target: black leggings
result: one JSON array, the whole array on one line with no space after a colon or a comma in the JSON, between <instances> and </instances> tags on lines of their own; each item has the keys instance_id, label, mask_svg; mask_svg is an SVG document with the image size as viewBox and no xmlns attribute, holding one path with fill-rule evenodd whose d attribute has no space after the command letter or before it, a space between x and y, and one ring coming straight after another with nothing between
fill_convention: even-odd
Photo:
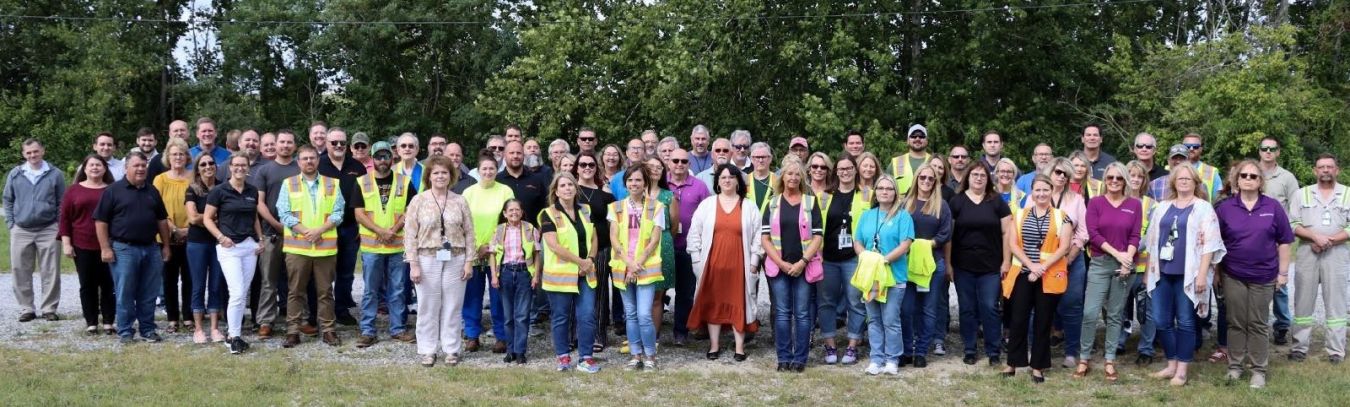
<instances>
[{"instance_id":1,"label":"black leggings","mask_svg":"<svg viewBox=\"0 0 1350 407\"><path fill-rule=\"evenodd\" d=\"M114 324L115 308L114 286L110 269L107 263L102 262L100 250L86 250L78 248L74 248L75 259L74 260L80 285L79 292L83 316L87 326L95 326L99 324L99 317L101 314L104 324Z\"/></svg>"},{"instance_id":2,"label":"black leggings","mask_svg":"<svg viewBox=\"0 0 1350 407\"><path fill-rule=\"evenodd\" d=\"M1028 274L1018 274L1010 299L1005 302L1005 313L1011 322L1007 348L1007 365L1016 368L1029 366L1034 369L1046 369L1051 367L1050 333L1061 294L1044 294L1042 285L1043 279L1032 282L1028 281ZM1029 329L1033 340L1028 353L1028 333ZM1009 273L1018 273L1018 270L1010 270Z\"/></svg>"},{"instance_id":3,"label":"black leggings","mask_svg":"<svg viewBox=\"0 0 1350 407\"><path fill-rule=\"evenodd\" d=\"M173 322L182 321L184 316L191 320L191 306L192 282L187 260L186 245L171 246L171 259L163 264L163 286L164 302L168 321ZM186 306L188 311L180 313L180 304ZM181 277L181 288L178 283Z\"/></svg>"}]
</instances>

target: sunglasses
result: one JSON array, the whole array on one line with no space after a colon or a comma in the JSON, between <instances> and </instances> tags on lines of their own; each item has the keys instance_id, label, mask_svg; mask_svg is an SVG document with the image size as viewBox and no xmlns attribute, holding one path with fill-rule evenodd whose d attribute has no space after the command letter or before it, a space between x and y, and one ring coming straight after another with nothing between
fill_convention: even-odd
<instances>
[{"instance_id":1,"label":"sunglasses","mask_svg":"<svg viewBox=\"0 0 1350 407\"><path fill-rule=\"evenodd\" d=\"M910 134L909 137L911 139L926 139L927 137L925 134L921 133Z\"/></svg>"},{"instance_id":2,"label":"sunglasses","mask_svg":"<svg viewBox=\"0 0 1350 407\"><path fill-rule=\"evenodd\" d=\"M969 155L950 155L950 158L953 159L968 159L969 157Z\"/></svg>"},{"instance_id":3,"label":"sunglasses","mask_svg":"<svg viewBox=\"0 0 1350 407\"><path fill-rule=\"evenodd\" d=\"M368 148L369 147L367 144L363 143L356 143L358 144L353 144L352 143L351 148L355 150L363 150Z\"/></svg>"},{"instance_id":4,"label":"sunglasses","mask_svg":"<svg viewBox=\"0 0 1350 407\"><path fill-rule=\"evenodd\" d=\"M373 159L378 160L388 160L392 159L392 155L388 154L378 154L373 156Z\"/></svg>"},{"instance_id":5,"label":"sunglasses","mask_svg":"<svg viewBox=\"0 0 1350 407\"><path fill-rule=\"evenodd\" d=\"M716 153L726 153L730 152L730 149L714 149L712 150Z\"/></svg>"},{"instance_id":6,"label":"sunglasses","mask_svg":"<svg viewBox=\"0 0 1350 407\"><path fill-rule=\"evenodd\" d=\"M1277 146L1261 146L1257 149L1262 152L1275 152L1279 151L1279 147Z\"/></svg>"},{"instance_id":7,"label":"sunglasses","mask_svg":"<svg viewBox=\"0 0 1350 407\"><path fill-rule=\"evenodd\" d=\"M204 161L198 164L201 166L204 167L213 167L217 164L213 161Z\"/></svg>"},{"instance_id":8,"label":"sunglasses","mask_svg":"<svg viewBox=\"0 0 1350 407\"><path fill-rule=\"evenodd\" d=\"M349 143L346 141L332 140L334 141L329 141L330 146L339 147L345 146Z\"/></svg>"},{"instance_id":9,"label":"sunglasses","mask_svg":"<svg viewBox=\"0 0 1350 407\"><path fill-rule=\"evenodd\" d=\"M594 162L581 162L583 163L578 163L577 166L579 168L592 168L596 167L596 163Z\"/></svg>"},{"instance_id":10,"label":"sunglasses","mask_svg":"<svg viewBox=\"0 0 1350 407\"><path fill-rule=\"evenodd\" d=\"M494 151L504 151L505 147L503 146L489 146L488 149L490 149Z\"/></svg>"},{"instance_id":11,"label":"sunglasses","mask_svg":"<svg viewBox=\"0 0 1350 407\"><path fill-rule=\"evenodd\" d=\"M1185 143L1187 144L1183 144L1183 146L1190 150L1196 150L1202 148L1202 144L1197 143L1191 144L1193 143Z\"/></svg>"},{"instance_id":12,"label":"sunglasses","mask_svg":"<svg viewBox=\"0 0 1350 407\"><path fill-rule=\"evenodd\" d=\"M926 175L921 175L917 177L919 181L932 181L936 178L935 177Z\"/></svg>"},{"instance_id":13,"label":"sunglasses","mask_svg":"<svg viewBox=\"0 0 1350 407\"><path fill-rule=\"evenodd\" d=\"M1249 173L1240 173L1238 178L1245 180L1256 180L1260 179L1260 175L1259 174Z\"/></svg>"},{"instance_id":14,"label":"sunglasses","mask_svg":"<svg viewBox=\"0 0 1350 407\"><path fill-rule=\"evenodd\" d=\"M1155 144L1150 144L1136 143L1134 145L1136 149L1153 149L1156 147Z\"/></svg>"},{"instance_id":15,"label":"sunglasses","mask_svg":"<svg viewBox=\"0 0 1350 407\"><path fill-rule=\"evenodd\" d=\"M1124 181L1125 179L1124 177L1117 175L1108 175L1104 177L1104 180L1109 181Z\"/></svg>"},{"instance_id":16,"label":"sunglasses","mask_svg":"<svg viewBox=\"0 0 1350 407\"><path fill-rule=\"evenodd\" d=\"M813 164L808 167L813 170L828 170L829 168L828 166L824 165Z\"/></svg>"},{"instance_id":17,"label":"sunglasses","mask_svg":"<svg viewBox=\"0 0 1350 407\"><path fill-rule=\"evenodd\" d=\"M412 149L410 148L415 148L418 146L415 144L399 144L398 147L401 148L407 148Z\"/></svg>"},{"instance_id":18,"label":"sunglasses","mask_svg":"<svg viewBox=\"0 0 1350 407\"><path fill-rule=\"evenodd\" d=\"M592 142L596 141L596 138L594 137L582 137L578 139L578 141L585 142Z\"/></svg>"},{"instance_id":19,"label":"sunglasses","mask_svg":"<svg viewBox=\"0 0 1350 407\"><path fill-rule=\"evenodd\" d=\"M690 160L686 159L670 159L671 164L688 164Z\"/></svg>"},{"instance_id":20,"label":"sunglasses","mask_svg":"<svg viewBox=\"0 0 1350 407\"><path fill-rule=\"evenodd\" d=\"M732 146L737 150L748 150L750 146L751 145L745 144L737 144Z\"/></svg>"},{"instance_id":21,"label":"sunglasses","mask_svg":"<svg viewBox=\"0 0 1350 407\"><path fill-rule=\"evenodd\" d=\"M1054 175L1059 176L1066 176L1067 178L1068 173L1062 170L1055 170L1051 173Z\"/></svg>"}]
</instances>

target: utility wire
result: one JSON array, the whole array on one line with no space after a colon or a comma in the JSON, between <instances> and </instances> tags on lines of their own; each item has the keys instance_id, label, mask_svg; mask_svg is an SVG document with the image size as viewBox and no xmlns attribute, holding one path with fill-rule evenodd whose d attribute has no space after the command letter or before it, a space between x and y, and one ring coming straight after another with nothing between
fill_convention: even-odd
<instances>
[{"instance_id":1,"label":"utility wire","mask_svg":"<svg viewBox=\"0 0 1350 407\"><path fill-rule=\"evenodd\" d=\"M683 23L703 21L780 20L872 18L904 16L991 12L1006 12L1018 10L1035 10L1097 6L1101 7L1158 2L1163 0L1105 0L1097 2L1019 6L1009 6L944 10L889 12L867 12L807 15L764 15L712 17L681 17L634 19L578 20L551 20L529 21L530 24L543 25L609 23L638 23L652 21ZM304 21L219 19L200 18L174 19L131 17L113 17L0 14L0 20L111 22L118 23L151 24L200 24L223 25L314 25L327 26L342 25L353 26L376 25L416 26L495 25L501 21L417 21L413 20L395 21L315 20Z\"/></svg>"}]
</instances>

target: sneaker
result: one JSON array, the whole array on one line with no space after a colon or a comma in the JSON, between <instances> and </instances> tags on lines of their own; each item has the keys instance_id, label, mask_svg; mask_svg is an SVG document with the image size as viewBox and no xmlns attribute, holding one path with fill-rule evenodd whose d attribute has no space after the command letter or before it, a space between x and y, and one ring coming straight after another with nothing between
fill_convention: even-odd
<instances>
[{"instance_id":1,"label":"sneaker","mask_svg":"<svg viewBox=\"0 0 1350 407\"><path fill-rule=\"evenodd\" d=\"M658 369L657 362L655 358L656 357L652 357L647 359L642 362L644 371L657 371Z\"/></svg>"},{"instance_id":2,"label":"sneaker","mask_svg":"<svg viewBox=\"0 0 1350 407\"><path fill-rule=\"evenodd\" d=\"M933 351L934 355L939 356L945 356L946 352L945 350L945 346L943 342L937 342Z\"/></svg>"},{"instance_id":3,"label":"sneaker","mask_svg":"<svg viewBox=\"0 0 1350 407\"><path fill-rule=\"evenodd\" d=\"M1343 356L1339 355L1331 355L1328 360L1330 364L1337 365L1341 364L1343 360Z\"/></svg>"},{"instance_id":4,"label":"sneaker","mask_svg":"<svg viewBox=\"0 0 1350 407\"><path fill-rule=\"evenodd\" d=\"M844 355L841 361L842 365L852 365L857 363L857 359L858 351L856 347L847 347Z\"/></svg>"},{"instance_id":5,"label":"sneaker","mask_svg":"<svg viewBox=\"0 0 1350 407\"><path fill-rule=\"evenodd\" d=\"M886 375L899 375L899 367L897 363L893 362L887 362L881 372Z\"/></svg>"},{"instance_id":6,"label":"sneaker","mask_svg":"<svg viewBox=\"0 0 1350 407\"><path fill-rule=\"evenodd\" d=\"M1255 389L1265 388L1266 383L1266 378L1264 373L1257 372L1253 372L1250 380L1249 387Z\"/></svg>"},{"instance_id":7,"label":"sneaker","mask_svg":"<svg viewBox=\"0 0 1350 407\"><path fill-rule=\"evenodd\" d=\"M122 345L131 345L137 343L137 342L134 338L130 337L123 337L119 339L119 343Z\"/></svg>"},{"instance_id":8,"label":"sneaker","mask_svg":"<svg viewBox=\"0 0 1350 407\"><path fill-rule=\"evenodd\" d=\"M1295 351L1290 353L1288 357L1290 361L1299 362L1306 360L1306 354L1302 352Z\"/></svg>"},{"instance_id":9,"label":"sneaker","mask_svg":"<svg viewBox=\"0 0 1350 407\"><path fill-rule=\"evenodd\" d=\"M1070 356L1066 356L1062 364L1062 367L1067 368L1075 368L1077 364L1077 358Z\"/></svg>"},{"instance_id":10,"label":"sneaker","mask_svg":"<svg viewBox=\"0 0 1350 407\"><path fill-rule=\"evenodd\" d=\"M1235 381L1240 380L1241 376L1243 372L1241 369L1234 369L1230 368L1227 372L1226 377L1225 375L1226 380L1231 381Z\"/></svg>"},{"instance_id":11,"label":"sneaker","mask_svg":"<svg viewBox=\"0 0 1350 407\"><path fill-rule=\"evenodd\" d=\"M625 370L633 371L637 371L642 369L642 361L637 358L632 358L625 366Z\"/></svg>"},{"instance_id":12,"label":"sneaker","mask_svg":"<svg viewBox=\"0 0 1350 407\"><path fill-rule=\"evenodd\" d=\"M1274 339L1274 343L1277 345L1288 345L1288 337L1289 329L1280 329L1276 331Z\"/></svg>"},{"instance_id":13,"label":"sneaker","mask_svg":"<svg viewBox=\"0 0 1350 407\"><path fill-rule=\"evenodd\" d=\"M227 340L229 350L231 354L240 354L248 348L248 344L240 337L234 337L234 338Z\"/></svg>"},{"instance_id":14,"label":"sneaker","mask_svg":"<svg viewBox=\"0 0 1350 407\"><path fill-rule=\"evenodd\" d=\"M830 365L838 363L837 347L828 347L828 345L825 349L825 363Z\"/></svg>"},{"instance_id":15,"label":"sneaker","mask_svg":"<svg viewBox=\"0 0 1350 407\"><path fill-rule=\"evenodd\" d=\"M142 338L145 342L154 343L158 343L163 341L162 337L156 333L153 332L147 335L143 335Z\"/></svg>"},{"instance_id":16,"label":"sneaker","mask_svg":"<svg viewBox=\"0 0 1350 407\"><path fill-rule=\"evenodd\" d=\"M865 369L864 372L869 375L879 375L882 371L882 367L875 362L871 362Z\"/></svg>"},{"instance_id":17,"label":"sneaker","mask_svg":"<svg viewBox=\"0 0 1350 407\"><path fill-rule=\"evenodd\" d=\"M929 365L925 357L922 356L914 358L913 365L916 368L925 368Z\"/></svg>"},{"instance_id":18,"label":"sneaker","mask_svg":"<svg viewBox=\"0 0 1350 407\"><path fill-rule=\"evenodd\" d=\"M571 360L570 356L558 356L558 362L557 371L561 372L569 370L572 368L571 364Z\"/></svg>"},{"instance_id":19,"label":"sneaker","mask_svg":"<svg viewBox=\"0 0 1350 407\"><path fill-rule=\"evenodd\" d=\"M602 368L595 362L593 358L588 357L584 359L577 365L576 370L580 372L591 373L598 373Z\"/></svg>"}]
</instances>

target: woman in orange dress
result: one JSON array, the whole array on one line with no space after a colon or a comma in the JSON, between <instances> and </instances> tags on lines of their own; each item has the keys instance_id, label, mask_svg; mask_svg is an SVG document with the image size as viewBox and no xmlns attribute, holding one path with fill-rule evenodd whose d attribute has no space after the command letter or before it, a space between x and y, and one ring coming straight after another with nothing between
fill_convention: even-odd
<instances>
[{"instance_id":1,"label":"woman in orange dress","mask_svg":"<svg viewBox=\"0 0 1350 407\"><path fill-rule=\"evenodd\" d=\"M723 326L731 326L735 339L734 359L739 362L747 359L744 349L745 332L756 332L758 326L753 291L757 277L757 266L764 253L758 242L761 214L757 206L746 197L747 186L742 172L732 164L721 164L715 170L714 196L704 200L695 211L687 239L689 252L693 257L693 269L700 272L694 305L687 324L690 329L706 328L710 338L710 349L706 356L711 360L717 360L722 352L719 335ZM718 259L714 263L707 259Z\"/></svg>"}]
</instances>

